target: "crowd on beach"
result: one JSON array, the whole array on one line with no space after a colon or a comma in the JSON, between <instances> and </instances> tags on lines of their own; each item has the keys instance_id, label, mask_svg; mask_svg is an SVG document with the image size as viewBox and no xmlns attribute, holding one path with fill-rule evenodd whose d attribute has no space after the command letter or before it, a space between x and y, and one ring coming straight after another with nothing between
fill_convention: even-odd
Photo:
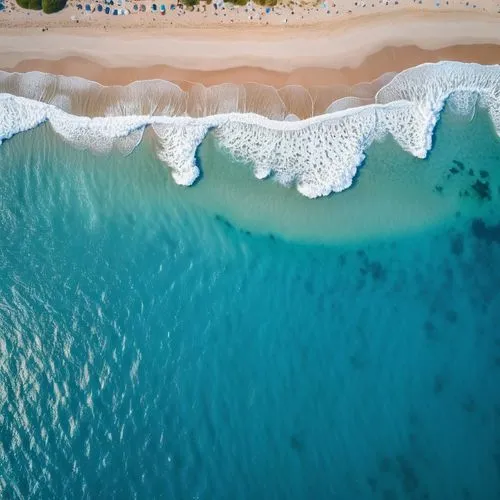
<instances>
[{"instance_id":1,"label":"crowd on beach","mask_svg":"<svg viewBox=\"0 0 500 500\"><path fill-rule=\"evenodd\" d=\"M242 23L271 24L304 24L325 21L333 18L389 10L410 9L473 10L500 13L500 5L497 0L491 0L491 5L475 0L318 0L282 0L276 5L260 5L251 0L244 5L239 5L222 0L204 0L194 5L187 5L179 0L170 0L166 3L152 0L69 0L64 10L57 15L65 14L67 19L73 22L89 24L114 23L115 16L129 16L128 20L120 20L123 25L160 23L164 19L172 24L193 25ZM4 5L4 13L14 12L32 19L38 16L44 16L40 12L21 9L13 0L0 0L0 5Z\"/></svg>"}]
</instances>

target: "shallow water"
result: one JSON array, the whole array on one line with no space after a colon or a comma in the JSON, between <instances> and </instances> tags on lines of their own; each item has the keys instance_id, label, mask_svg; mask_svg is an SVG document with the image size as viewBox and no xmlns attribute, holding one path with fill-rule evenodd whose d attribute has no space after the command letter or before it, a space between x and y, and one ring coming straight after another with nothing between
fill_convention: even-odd
<instances>
[{"instance_id":1,"label":"shallow water","mask_svg":"<svg viewBox=\"0 0 500 500\"><path fill-rule=\"evenodd\" d=\"M204 178L192 188L177 187L147 141L126 159L115 155L96 157L63 144L46 126L14 137L0 146L0 496L8 498L190 498L487 499L500 498L500 266L500 142L483 114L468 124L446 114L436 132L434 149L426 161L413 159L389 141L373 146L353 188L325 199L309 200L271 181L256 181L244 165L232 161L209 137L199 151Z\"/></svg>"}]
</instances>

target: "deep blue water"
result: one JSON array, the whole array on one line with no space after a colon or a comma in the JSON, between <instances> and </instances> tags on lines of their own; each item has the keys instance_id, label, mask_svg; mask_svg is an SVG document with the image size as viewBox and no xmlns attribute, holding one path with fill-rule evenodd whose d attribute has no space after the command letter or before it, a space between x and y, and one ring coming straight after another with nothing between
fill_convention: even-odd
<instances>
[{"instance_id":1,"label":"deep blue water","mask_svg":"<svg viewBox=\"0 0 500 500\"><path fill-rule=\"evenodd\" d=\"M204 179L190 189L176 187L146 141L127 159L115 155L96 157L61 143L46 126L4 142L0 155L0 498L326 499L500 499L500 141L483 115L468 125L445 118L437 133L435 149L426 161L412 159L388 141L373 147L354 187L348 192L313 202L271 182L255 181L242 165L231 164L210 138L201 149Z\"/></svg>"}]
</instances>

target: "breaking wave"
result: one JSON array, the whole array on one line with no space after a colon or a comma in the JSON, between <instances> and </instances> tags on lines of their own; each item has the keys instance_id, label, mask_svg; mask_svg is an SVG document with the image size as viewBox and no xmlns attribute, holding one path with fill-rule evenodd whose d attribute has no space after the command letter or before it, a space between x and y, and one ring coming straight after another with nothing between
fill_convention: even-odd
<instances>
[{"instance_id":1,"label":"breaking wave","mask_svg":"<svg viewBox=\"0 0 500 500\"><path fill-rule=\"evenodd\" d=\"M472 118L477 106L487 109L498 135L500 135L500 67L458 62L440 62L420 65L395 75L389 74L372 83L356 86L357 95L340 97L338 88L316 89L312 92L298 86L289 86L278 90L255 84L206 87L195 85L188 92L167 81L136 82L125 87L106 87L78 78L68 78L38 73L14 74L0 72L0 142L47 121L56 133L76 147L102 152L116 148L124 154L130 153L141 140L146 127L151 126L158 138L158 157L171 168L175 183L189 186L200 176L195 152L209 131L214 133L220 145L236 157L251 164L256 177L260 179L272 176L283 185L294 185L301 194L314 198L349 188L370 144L390 134L404 150L419 158L425 158L432 145L433 131L445 102L457 113Z\"/></svg>"}]
</instances>

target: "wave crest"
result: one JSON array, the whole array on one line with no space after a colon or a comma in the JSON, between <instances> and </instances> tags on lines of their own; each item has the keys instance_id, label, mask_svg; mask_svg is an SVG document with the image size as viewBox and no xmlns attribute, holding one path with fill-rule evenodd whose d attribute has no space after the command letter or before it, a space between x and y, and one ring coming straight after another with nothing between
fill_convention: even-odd
<instances>
[{"instance_id":1,"label":"wave crest","mask_svg":"<svg viewBox=\"0 0 500 500\"><path fill-rule=\"evenodd\" d=\"M163 81L136 82L126 87L105 87L80 79L73 79L37 74L0 74L0 142L47 121L56 133L76 147L103 152L116 148L126 155L141 141L145 127L151 125L159 140L158 157L171 168L175 183L191 185L200 176L196 161L196 151L209 130L213 130L221 146L238 158L251 163L255 176L260 179L272 176L283 185L295 185L299 192L311 198L342 191L350 186L367 148L375 141L390 133L404 150L419 158L425 158L432 145L432 133L447 99L453 111L472 118L477 104L487 109L497 132L500 136L500 66L483 66L471 63L443 62L425 64L377 80L380 88L372 99L370 93L377 84L363 84L358 96L347 96L326 106L325 97L329 91L310 93L299 87L291 86L278 90L255 84L206 87L194 85L187 94L174 84ZM93 87L105 116L81 116L70 112L82 95L74 92L74 85ZM311 117L320 102L326 113ZM267 117L254 112L264 107ZM81 102L77 109L83 110L86 106Z\"/></svg>"}]
</instances>

